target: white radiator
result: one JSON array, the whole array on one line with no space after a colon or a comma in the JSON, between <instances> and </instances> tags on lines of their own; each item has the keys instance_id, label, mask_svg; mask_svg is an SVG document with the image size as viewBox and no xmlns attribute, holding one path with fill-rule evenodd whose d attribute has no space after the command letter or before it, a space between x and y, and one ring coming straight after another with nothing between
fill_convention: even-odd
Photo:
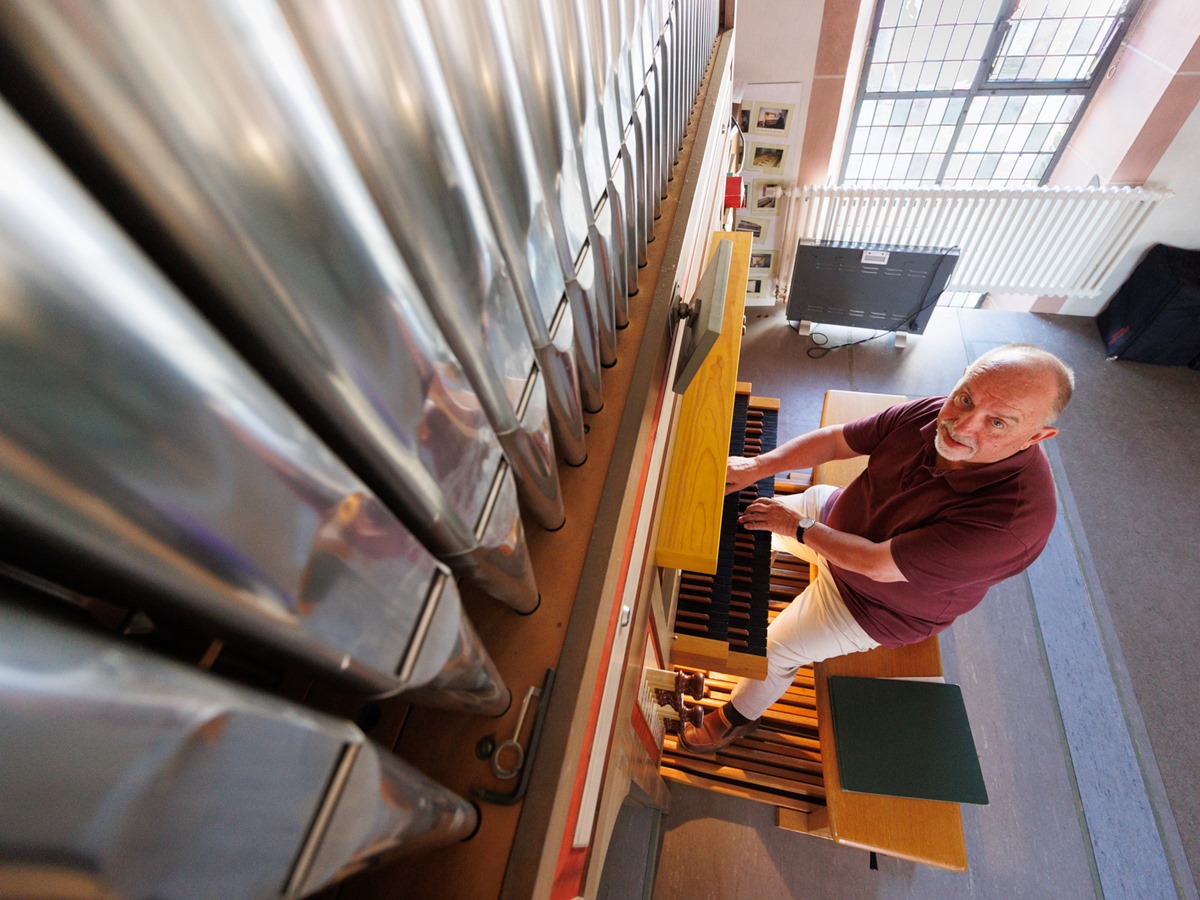
<instances>
[{"instance_id":1,"label":"white radiator","mask_svg":"<svg viewBox=\"0 0 1200 900\"><path fill-rule=\"evenodd\" d=\"M1072 297L1096 297L1148 214L1172 191L1137 188L874 188L843 186L802 186L794 192L787 217L796 223L792 253L798 240L847 242L947 248L959 247L960 259L946 291L1012 293Z\"/></svg>"}]
</instances>

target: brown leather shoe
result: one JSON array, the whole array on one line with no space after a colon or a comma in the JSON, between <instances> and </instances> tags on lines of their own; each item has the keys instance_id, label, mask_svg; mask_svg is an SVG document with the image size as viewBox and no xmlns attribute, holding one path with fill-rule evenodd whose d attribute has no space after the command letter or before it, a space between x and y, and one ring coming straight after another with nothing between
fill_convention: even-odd
<instances>
[{"instance_id":1,"label":"brown leather shoe","mask_svg":"<svg viewBox=\"0 0 1200 900\"><path fill-rule=\"evenodd\" d=\"M683 747L692 753L711 753L722 749L742 737L754 731L762 720L758 719L736 726L731 725L723 713L723 707L706 712L702 726L698 728L690 724L684 725L679 735L679 740Z\"/></svg>"}]
</instances>

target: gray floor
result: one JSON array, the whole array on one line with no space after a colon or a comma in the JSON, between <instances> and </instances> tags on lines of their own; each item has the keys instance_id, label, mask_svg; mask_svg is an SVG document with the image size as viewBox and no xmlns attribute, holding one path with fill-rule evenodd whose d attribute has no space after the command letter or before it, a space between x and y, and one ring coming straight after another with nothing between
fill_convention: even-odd
<instances>
[{"instance_id":1,"label":"gray floor","mask_svg":"<svg viewBox=\"0 0 1200 900\"><path fill-rule=\"evenodd\" d=\"M815 427L824 390L835 388L916 395L945 394L968 361L995 344L1026 340L1057 352L1076 370L1079 388L1049 449L1059 486L1061 515L1049 548L1030 572L995 587L980 607L957 622L942 638L947 678L962 685L991 800L990 805L963 807L970 868L965 874L949 873L881 857L878 871L869 870L866 853L775 828L769 808L691 789L673 788L670 812L664 819L653 896L658 900L677 898L1012 897L1196 897L1200 857L1200 747L1192 734L1200 689L1196 682L1200 605L1193 599L1200 577L1195 498L1200 479L1200 372L1106 360L1092 320L973 310L938 309L926 333L897 350L891 337L810 358L811 341L791 331L781 313L751 319L743 345L741 379L753 381L755 393L782 398L781 436ZM633 874L639 867L633 851L606 871L605 896L642 896ZM622 820L628 845L644 847L654 828L648 813L632 809ZM862 337L867 332L819 325L832 344Z\"/></svg>"}]
</instances>

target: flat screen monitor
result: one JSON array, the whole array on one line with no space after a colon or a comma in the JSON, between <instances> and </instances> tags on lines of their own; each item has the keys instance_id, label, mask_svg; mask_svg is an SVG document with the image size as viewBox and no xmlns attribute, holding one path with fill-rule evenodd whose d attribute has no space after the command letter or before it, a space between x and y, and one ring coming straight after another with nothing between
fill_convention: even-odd
<instances>
[{"instance_id":1,"label":"flat screen monitor","mask_svg":"<svg viewBox=\"0 0 1200 900\"><path fill-rule=\"evenodd\" d=\"M801 242L797 246L786 311L788 320L860 327L918 334L923 332L958 260L958 249L827 242Z\"/></svg>"}]
</instances>

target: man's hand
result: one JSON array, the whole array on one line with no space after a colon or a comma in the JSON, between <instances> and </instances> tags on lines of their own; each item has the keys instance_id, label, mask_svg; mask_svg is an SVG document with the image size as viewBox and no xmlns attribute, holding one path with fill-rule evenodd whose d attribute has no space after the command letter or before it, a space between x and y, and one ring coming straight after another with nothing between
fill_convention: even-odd
<instances>
[{"instance_id":1,"label":"man's hand","mask_svg":"<svg viewBox=\"0 0 1200 900\"><path fill-rule=\"evenodd\" d=\"M759 498L751 503L739 518L739 523L749 531L769 531L786 536L795 537L796 528L802 517L799 512L775 498Z\"/></svg>"},{"instance_id":2,"label":"man's hand","mask_svg":"<svg viewBox=\"0 0 1200 900\"><path fill-rule=\"evenodd\" d=\"M739 456L729 456L727 463L727 470L725 488L725 495L737 492L759 480L763 476L758 474L755 458Z\"/></svg>"}]
</instances>

